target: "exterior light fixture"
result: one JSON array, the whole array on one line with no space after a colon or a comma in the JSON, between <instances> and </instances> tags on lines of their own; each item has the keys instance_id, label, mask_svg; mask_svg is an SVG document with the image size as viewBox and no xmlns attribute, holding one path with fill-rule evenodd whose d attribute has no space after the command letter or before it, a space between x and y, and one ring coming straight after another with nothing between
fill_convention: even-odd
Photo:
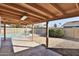
<instances>
[{"instance_id":1,"label":"exterior light fixture","mask_svg":"<svg viewBox=\"0 0 79 59\"><path fill-rule=\"evenodd\" d=\"M22 16L21 20L24 20L29 17L25 16Z\"/></svg>"}]
</instances>

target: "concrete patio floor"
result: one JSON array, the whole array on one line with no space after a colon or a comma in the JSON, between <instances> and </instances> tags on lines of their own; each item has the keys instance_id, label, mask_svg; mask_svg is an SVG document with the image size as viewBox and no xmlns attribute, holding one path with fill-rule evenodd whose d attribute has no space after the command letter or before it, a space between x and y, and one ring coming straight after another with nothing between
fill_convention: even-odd
<instances>
[{"instance_id":1,"label":"concrete patio floor","mask_svg":"<svg viewBox=\"0 0 79 59\"><path fill-rule=\"evenodd\" d=\"M74 41L65 39L57 38L50 38L49 41L49 47L57 48L61 48L74 49L79 49L79 42ZM50 42L51 42L51 43L50 44Z\"/></svg>"},{"instance_id":2,"label":"concrete patio floor","mask_svg":"<svg viewBox=\"0 0 79 59\"><path fill-rule=\"evenodd\" d=\"M12 56L12 55L19 56L54 56L69 55L79 55L78 51L79 53L79 42L66 39L56 38L49 38L49 47L48 48L50 49L47 49L43 46L40 44L45 44L46 40L45 42L46 38L45 37L41 37L37 36L33 38L35 39L33 41L29 40L18 40L14 39L10 40L12 39L5 41L3 41L2 46L2 48L0 50L0 55L7 56L5 55Z\"/></svg>"},{"instance_id":3,"label":"concrete patio floor","mask_svg":"<svg viewBox=\"0 0 79 59\"><path fill-rule=\"evenodd\" d=\"M51 50L61 54L61 55L66 56L79 56L79 41L74 41L73 39L69 39L55 38L50 38L49 36L49 47L47 47ZM45 44L46 40L46 38L44 37L35 36L34 41L40 43L41 44Z\"/></svg>"},{"instance_id":4,"label":"concrete patio floor","mask_svg":"<svg viewBox=\"0 0 79 59\"><path fill-rule=\"evenodd\" d=\"M6 41L2 40L2 46L0 50L0 56L61 56L61 54L57 53L56 52L49 49L46 49L45 46L43 46L33 41L21 40L17 40L7 39Z\"/></svg>"},{"instance_id":5,"label":"concrete patio floor","mask_svg":"<svg viewBox=\"0 0 79 59\"><path fill-rule=\"evenodd\" d=\"M33 41L21 40L12 40L14 53L15 56L61 56L61 54L57 53L54 51L47 49L43 46Z\"/></svg>"},{"instance_id":6,"label":"concrete patio floor","mask_svg":"<svg viewBox=\"0 0 79 59\"><path fill-rule=\"evenodd\" d=\"M63 48L67 49L65 48L70 49L79 49L79 42L75 41L72 40L74 39L71 40L59 38L55 38L49 37L49 48ZM42 44L46 44L46 38L45 37L35 36L34 39L35 42Z\"/></svg>"},{"instance_id":7,"label":"concrete patio floor","mask_svg":"<svg viewBox=\"0 0 79 59\"><path fill-rule=\"evenodd\" d=\"M0 51L0 56L12 56L13 55L13 51L11 39L9 37L6 41L2 40L1 39L1 43L2 41Z\"/></svg>"}]
</instances>

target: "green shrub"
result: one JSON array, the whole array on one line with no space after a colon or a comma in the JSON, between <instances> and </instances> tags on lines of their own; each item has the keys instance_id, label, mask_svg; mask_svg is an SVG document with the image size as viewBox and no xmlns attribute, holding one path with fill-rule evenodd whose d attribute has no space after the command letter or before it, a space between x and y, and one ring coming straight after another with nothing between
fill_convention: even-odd
<instances>
[{"instance_id":1,"label":"green shrub","mask_svg":"<svg viewBox=\"0 0 79 59\"><path fill-rule=\"evenodd\" d=\"M54 29L50 29L49 31L49 35L50 37L54 37L55 35L55 30Z\"/></svg>"},{"instance_id":2,"label":"green shrub","mask_svg":"<svg viewBox=\"0 0 79 59\"><path fill-rule=\"evenodd\" d=\"M50 29L49 32L49 36L51 37L55 37L60 38L64 36L64 32L63 29Z\"/></svg>"}]
</instances>

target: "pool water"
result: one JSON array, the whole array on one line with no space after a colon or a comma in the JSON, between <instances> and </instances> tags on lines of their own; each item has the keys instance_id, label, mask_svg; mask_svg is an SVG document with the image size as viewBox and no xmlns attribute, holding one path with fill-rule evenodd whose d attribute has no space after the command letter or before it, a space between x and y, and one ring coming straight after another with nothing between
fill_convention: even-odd
<instances>
[{"instance_id":1,"label":"pool water","mask_svg":"<svg viewBox=\"0 0 79 59\"><path fill-rule=\"evenodd\" d=\"M9 38L14 38L19 37L19 38L23 36L24 37L29 37L33 35L29 34L26 34L18 33L16 34L6 34L6 37ZM0 33L0 38L3 38L4 36L5 35L1 35Z\"/></svg>"},{"instance_id":2,"label":"pool water","mask_svg":"<svg viewBox=\"0 0 79 59\"><path fill-rule=\"evenodd\" d=\"M11 34L7 34L6 37L8 37L13 38L17 36L12 34ZM0 35L0 37L4 37L4 35Z\"/></svg>"}]
</instances>

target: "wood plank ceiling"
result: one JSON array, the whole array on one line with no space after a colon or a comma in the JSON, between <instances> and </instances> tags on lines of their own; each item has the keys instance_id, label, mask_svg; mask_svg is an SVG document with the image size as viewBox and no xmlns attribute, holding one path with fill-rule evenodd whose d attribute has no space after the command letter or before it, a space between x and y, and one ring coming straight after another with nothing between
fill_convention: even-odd
<instances>
[{"instance_id":1,"label":"wood plank ceiling","mask_svg":"<svg viewBox=\"0 0 79 59\"><path fill-rule=\"evenodd\" d=\"M47 21L51 20L55 20L59 19L72 17L79 16L79 4L77 3L62 3L64 4L60 3L56 3L58 4L52 3L36 3L32 4L34 3L28 3L30 4L24 3L25 4L21 3L16 3L18 4L13 3L9 3L7 4L4 3L0 4L0 15L3 19L2 18L2 23L13 24L18 24L16 23L25 25L29 24L38 23ZM25 20L24 21L20 20L22 16L24 16L25 14L28 18Z\"/></svg>"}]
</instances>

